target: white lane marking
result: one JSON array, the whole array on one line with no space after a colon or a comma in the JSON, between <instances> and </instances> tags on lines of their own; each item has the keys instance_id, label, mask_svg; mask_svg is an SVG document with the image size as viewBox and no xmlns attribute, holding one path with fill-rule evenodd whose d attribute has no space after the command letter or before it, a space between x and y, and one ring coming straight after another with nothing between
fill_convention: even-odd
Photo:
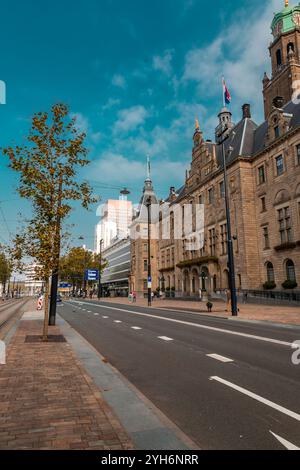
<instances>
[{"instance_id":1,"label":"white lane marking","mask_svg":"<svg viewBox=\"0 0 300 470\"><path fill-rule=\"evenodd\" d=\"M99 316L99 313L94 313L94 316Z\"/></svg>"},{"instance_id":2,"label":"white lane marking","mask_svg":"<svg viewBox=\"0 0 300 470\"><path fill-rule=\"evenodd\" d=\"M157 319L190 326L223 333L247 338L271 343L280 345L285 346L291 347L293 343L291 342L287 342L270 338L243 333L231 330L214 327L186 321L154 315L142 313L137 311L130 310L107 306L101 305L101 309L102 308L124 312L138 315L150 318L154 318ZM88 305L93 305L92 303Z\"/></svg>"},{"instance_id":3,"label":"white lane marking","mask_svg":"<svg viewBox=\"0 0 300 470\"><path fill-rule=\"evenodd\" d=\"M122 321L116 320L114 320L114 323L122 323Z\"/></svg>"},{"instance_id":4,"label":"white lane marking","mask_svg":"<svg viewBox=\"0 0 300 470\"><path fill-rule=\"evenodd\" d=\"M235 390L256 400L292 418L298 421L300 421L300 415L286 408L260 396L250 391L226 380L216 376L210 377L210 381L211 380L217 381Z\"/></svg>"},{"instance_id":5,"label":"white lane marking","mask_svg":"<svg viewBox=\"0 0 300 470\"><path fill-rule=\"evenodd\" d=\"M216 354L207 354L206 356L217 360L221 362L226 363L234 362L233 360L224 356L223 356Z\"/></svg>"},{"instance_id":6,"label":"white lane marking","mask_svg":"<svg viewBox=\"0 0 300 470\"><path fill-rule=\"evenodd\" d=\"M270 432L285 448L289 450L300 450L300 448L296 446L290 442L283 438L277 435L271 431Z\"/></svg>"},{"instance_id":7,"label":"white lane marking","mask_svg":"<svg viewBox=\"0 0 300 470\"><path fill-rule=\"evenodd\" d=\"M159 336L161 337L157 337L160 339L166 341L173 341L173 339L165 336Z\"/></svg>"},{"instance_id":8,"label":"white lane marking","mask_svg":"<svg viewBox=\"0 0 300 470\"><path fill-rule=\"evenodd\" d=\"M108 319L110 317L106 316L102 316L103 319Z\"/></svg>"},{"instance_id":9,"label":"white lane marking","mask_svg":"<svg viewBox=\"0 0 300 470\"><path fill-rule=\"evenodd\" d=\"M136 330L140 330L143 328L133 326L132 328L131 326L131 329Z\"/></svg>"},{"instance_id":10,"label":"white lane marking","mask_svg":"<svg viewBox=\"0 0 300 470\"><path fill-rule=\"evenodd\" d=\"M92 312L88 310L87 313L92 313Z\"/></svg>"}]
</instances>

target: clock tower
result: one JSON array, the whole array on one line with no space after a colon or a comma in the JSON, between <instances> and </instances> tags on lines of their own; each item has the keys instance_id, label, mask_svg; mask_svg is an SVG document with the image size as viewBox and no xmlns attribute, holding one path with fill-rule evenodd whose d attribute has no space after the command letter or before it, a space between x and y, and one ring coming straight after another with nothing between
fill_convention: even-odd
<instances>
[{"instance_id":1,"label":"clock tower","mask_svg":"<svg viewBox=\"0 0 300 470\"><path fill-rule=\"evenodd\" d=\"M265 72L263 80L263 89L265 118L267 119L273 108L273 100L277 97L283 98L283 105L291 100L295 90L300 88L300 3L295 6L289 6L289 1L285 0L285 8L279 13L275 14L271 27L273 36L273 40L269 48L271 58L272 70L272 76L270 79Z\"/></svg>"}]
</instances>

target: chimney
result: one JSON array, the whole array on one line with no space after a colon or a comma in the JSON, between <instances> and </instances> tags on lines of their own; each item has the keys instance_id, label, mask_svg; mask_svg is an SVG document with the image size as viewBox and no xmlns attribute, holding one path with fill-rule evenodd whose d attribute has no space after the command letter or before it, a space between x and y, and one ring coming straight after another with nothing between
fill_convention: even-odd
<instances>
[{"instance_id":1,"label":"chimney","mask_svg":"<svg viewBox=\"0 0 300 470\"><path fill-rule=\"evenodd\" d=\"M251 119L251 109L250 104L245 104L242 106L243 118L244 119L248 118Z\"/></svg>"},{"instance_id":2,"label":"chimney","mask_svg":"<svg viewBox=\"0 0 300 470\"><path fill-rule=\"evenodd\" d=\"M273 100L273 104L274 108L281 109L283 108L284 103L284 99L282 97L278 96L276 96Z\"/></svg>"}]
</instances>

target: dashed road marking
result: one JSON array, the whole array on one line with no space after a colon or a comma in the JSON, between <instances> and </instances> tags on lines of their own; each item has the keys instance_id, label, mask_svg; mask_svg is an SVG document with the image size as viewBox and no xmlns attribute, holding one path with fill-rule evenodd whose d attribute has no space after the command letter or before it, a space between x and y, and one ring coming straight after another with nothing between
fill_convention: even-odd
<instances>
[{"instance_id":1,"label":"dashed road marking","mask_svg":"<svg viewBox=\"0 0 300 470\"><path fill-rule=\"evenodd\" d=\"M140 330L143 328L133 326L132 328L131 326L131 329L136 330Z\"/></svg>"},{"instance_id":2,"label":"dashed road marking","mask_svg":"<svg viewBox=\"0 0 300 470\"><path fill-rule=\"evenodd\" d=\"M158 337L158 338L164 341L169 341L167 342L173 341L173 339L165 336L162 336Z\"/></svg>"},{"instance_id":3,"label":"dashed road marking","mask_svg":"<svg viewBox=\"0 0 300 470\"><path fill-rule=\"evenodd\" d=\"M226 363L234 362L233 360L224 356L223 356L216 354L208 354L205 356L212 358L221 362Z\"/></svg>"},{"instance_id":4,"label":"dashed road marking","mask_svg":"<svg viewBox=\"0 0 300 470\"><path fill-rule=\"evenodd\" d=\"M114 323L122 323L122 321L118 320L114 320Z\"/></svg>"}]
</instances>

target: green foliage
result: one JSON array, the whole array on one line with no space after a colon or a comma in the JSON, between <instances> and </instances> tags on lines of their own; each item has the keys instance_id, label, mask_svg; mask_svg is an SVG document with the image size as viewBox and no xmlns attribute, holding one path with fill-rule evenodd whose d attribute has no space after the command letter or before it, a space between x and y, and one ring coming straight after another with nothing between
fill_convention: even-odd
<instances>
[{"instance_id":1,"label":"green foliage","mask_svg":"<svg viewBox=\"0 0 300 470\"><path fill-rule=\"evenodd\" d=\"M271 290L276 288L276 283L273 281L267 281L263 284L263 288L266 290Z\"/></svg>"},{"instance_id":2,"label":"green foliage","mask_svg":"<svg viewBox=\"0 0 300 470\"><path fill-rule=\"evenodd\" d=\"M10 278L12 270L12 264L10 263L6 254L2 247L0 247L0 283L4 285L5 285L9 278Z\"/></svg>"},{"instance_id":3,"label":"green foliage","mask_svg":"<svg viewBox=\"0 0 300 470\"><path fill-rule=\"evenodd\" d=\"M288 280L286 280L282 285L283 288L286 289L293 289L297 287L298 285L296 281Z\"/></svg>"},{"instance_id":4,"label":"green foliage","mask_svg":"<svg viewBox=\"0 0 300 470\"><path fill-rule=\"evenodd\" d=\"M81 286L82 284L84 273L86 269L99 269L100 263L100 254L97 255L83 248L72 248L66 255L61 258L59 272L61 281L68 281L72 282L73 286ZM101 267L101 273L106 266L107 266L107 262L102 258Z\"/></svg>"}]
</instances>

